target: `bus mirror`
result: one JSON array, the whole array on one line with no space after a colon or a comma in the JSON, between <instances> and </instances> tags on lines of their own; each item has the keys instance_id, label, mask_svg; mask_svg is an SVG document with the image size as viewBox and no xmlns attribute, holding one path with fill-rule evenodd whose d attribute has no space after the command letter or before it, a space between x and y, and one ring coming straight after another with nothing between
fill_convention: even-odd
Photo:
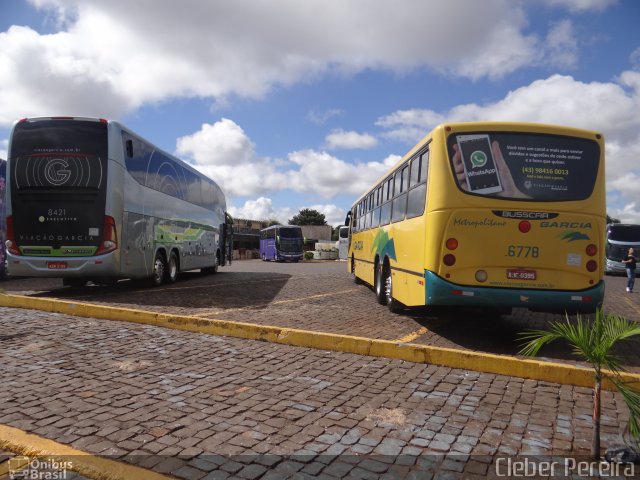
<instances>
[{"instance_id":1,"label":"bus mirror","mask_svg":"<svg viewBox=\"0 0 640 480\"><path fill-rule=\"evenodd\" d=\"M349 226L351 222L351 215L352 215L351 211L349 211L346 216L345 221L345 226Z\"/></svg>"}]
</instances>

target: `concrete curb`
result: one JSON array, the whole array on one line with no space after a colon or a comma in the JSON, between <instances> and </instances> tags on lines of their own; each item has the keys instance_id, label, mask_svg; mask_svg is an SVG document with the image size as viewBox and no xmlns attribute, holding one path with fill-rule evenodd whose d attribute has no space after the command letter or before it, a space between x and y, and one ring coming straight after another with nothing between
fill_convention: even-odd
<instances>
[{"instance_id":1,"label":"concrete curb","mask_svg":"<svg viewBox=\"0 0 640 480\"><path fill-rule=\"evenodd\" d=\"M320 332L261 325L217 319L208 319L192 316L184 316L50 299L4 294L0 294L0 306L5 307L33 309L76 316L138 323L194 332L264 341L281 344L404 360L415 363L432 364L475 371L591 388L594 383L593 372L589 369L572 365L455 349ZM640 389L640 374L620 373L620 380ZM603 388L614 391L615 386L609 381L604 381Z\"/></svg>"},{"instance_id":2,"label":"concrete curb","mask_svg":"<svg viewBox=\"0 0 640 480\"><path fill-rule=\"evenodd\" d=\"M168 480L174 478L135 466L97 456L24 431L10 426L0 425L0 448L22 455L44 459L55 460L58 464L63 463L69 465L68 469L90 478L100 480L128 480L132 479L151 480Z\"/></svg>"}]
</instances>

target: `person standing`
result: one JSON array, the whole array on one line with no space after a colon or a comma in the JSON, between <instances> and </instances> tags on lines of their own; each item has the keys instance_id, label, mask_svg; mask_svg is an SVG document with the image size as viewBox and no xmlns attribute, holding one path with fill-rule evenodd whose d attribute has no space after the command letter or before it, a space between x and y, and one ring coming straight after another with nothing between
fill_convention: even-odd
<instances>
[{"instance_id":1,"label":"person standing","mask_svg":"<svg viewBox=\"0 0 640 480\"><path fill-rule=\"evenodd\" d=\"M625 264L628 279L626 291L629 292L633 292L633 290L635 279L637 259L634 253L634 249L629 247L628 253L626 258L621 261Z\"/></svg>"}]
</instances>

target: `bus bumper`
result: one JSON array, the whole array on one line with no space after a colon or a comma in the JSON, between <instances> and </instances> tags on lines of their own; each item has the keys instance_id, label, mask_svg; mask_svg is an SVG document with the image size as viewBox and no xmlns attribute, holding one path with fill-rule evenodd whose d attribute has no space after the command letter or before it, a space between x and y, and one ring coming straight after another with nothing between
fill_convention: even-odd
<instances>
[{"instance_id":1,"label":"bus bumper","mask_svg":"<svg viewBox=\"0 0 640 480\"><path fill-rule=\"evenodd\" d=\"M554 312L574 311L587 312L592 312L602 305L604 297L604 281L600 281L597 285L590 289L579 291L561 291L522 289L508 289L488 287L472 287L454 284L443 279L432 272L426 271L425 275L426 297L426 305L485 307L527 308L532 310Z\"/></svg>"},{"instance_id":2,"label":"bus bumper","mask_svg":"<svg viewBox=\"0 0 640 480\"><path fill-rule=\"evenodd\" d=\"M102 277L119 276L119 257L115 251L104 255L87 257L53 257L19 256L8 253L7 258L8 275L18 277L32 276L37 277L63 278Z\"/></svg>"}]
</instances>

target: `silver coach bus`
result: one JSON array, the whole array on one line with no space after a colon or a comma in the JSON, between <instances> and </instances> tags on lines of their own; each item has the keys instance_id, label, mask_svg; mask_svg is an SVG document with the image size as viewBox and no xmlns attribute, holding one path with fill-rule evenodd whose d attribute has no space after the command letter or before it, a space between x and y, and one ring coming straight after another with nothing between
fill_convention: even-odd
<instances>
[{"instance_id":1,"label":"silver coach bus","mask_svg":"<svg viewBox=\"0 0 640 480\"><path fill-rule=\"evenodd\" d=\"M636 252L640 251L640 225L615 223L607 225L607 231L605 251L606 260L605 263L605 274L617 274L626 275L626 266L622 261L627 255L629 248L633 248ZM637 269L636 276L640 275L640 269Z\"/></svg>"},{"instance_id":2,"label":"silver coach bus","mask_svg":"<svg viewBox=\"0 0 640 480\"><path fill-rule=\"evenodd\" d=\"M150 278L154 285L175 282L180 271L200 269L213 273L227 261L225 246L231 235L230 226L225 223L226 204L224 194L218 185L186 163L164 152L115 121L100 119L69 117L25 118L14 125L10 138L7 171L7 252L9 273L14 276L59 277L65 285L82 286L89 280L101 284L111 284L122 278Z\"/></svg>"}]
</instances>

